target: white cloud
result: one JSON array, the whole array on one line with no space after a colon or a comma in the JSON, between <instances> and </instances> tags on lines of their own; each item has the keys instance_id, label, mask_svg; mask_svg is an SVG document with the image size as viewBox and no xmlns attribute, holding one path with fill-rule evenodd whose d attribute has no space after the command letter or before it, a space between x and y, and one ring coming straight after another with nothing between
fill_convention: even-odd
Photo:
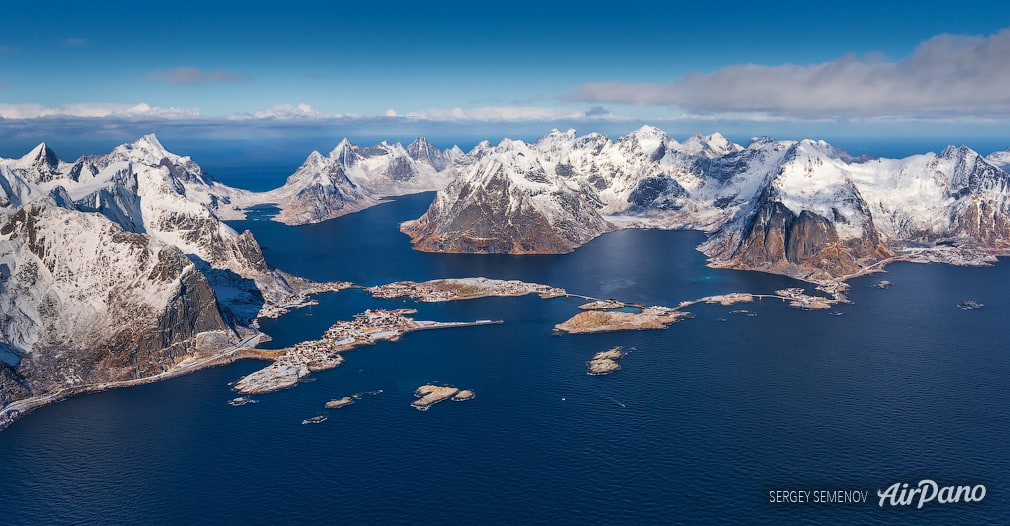
<instances>
[{"instance_id":1,"label":"white cloud","mask_svg":"<svg viewBox=\"0 0 1010 526\"><path fill-rule=\"evenodd\" d=\"M390 108L386 110L385 115L387 117L394 117L398 116L398 114L396 110L392 108Z\"/></svg>"},{"instance_id":2,"label":"white cloud","mask_svg":"<svg viewBox=\"0 0 1010 526\"><path fill-rule=\"evenodd\" d=\"M586 112L561 108L521 106L484 106L465 109L458 107L447 109L431 109L418 112L406 113L404 117L441 121L461 120L472 121L545 121L563 119L579 119L586 118Z\"/></svg>"},{"instance_id":3,"label":"white cloud","mask_svg":"<svg viewBox=\"0 0 1010 526\"><path fill-rule=\"evenodd\" d=\"M691 73L672 83L629 83L614 81L585 84L568 98L576 101L635 104L644 106L673 105L695 112L732 112L781 115L804 118L893 116L930 117L1010 115L1010 28L987 37L942 34L921 43L909 58L896 62L887 62L875 57L861 59L850 55L831 62L806 66L791 65L771 66L748 64L727 66L711 73Z\"/></svg>"},{"instance_id":4,"label":"white cloud","mask_svg":"<svg viewBox=\"0 0 1010 526\"><path fill-rule=\"evenodd\" d=\"M320 112L310 105L305 103L300 103L296 105L286 104L281 104L262 110L251 113L232 114L225 117L226 119L235 120L262 119L293 120L300 119L322 119L340 117L339 115L333 115Z\"/></svg>"},{"instance_id":5,"label":"white cloud","mask_svg":"<svg viewBox=\"0 0 1010 526\"><path fill-rule=\"evenodd\" d=\"M253 80L249 75L231 72L220 69L209 71L189 66L179 67L180 68L156 70L148 74L144 79L149 82L158 82L173 85L198 85L210 82L243 82Z\"/></svg>"},{"instance_id":6,"label":"white cloud","mask_svg":"<svg viewBox=\"0 0 1010 526\"><path fill-rule=\"evenodd\" d=\"M55 116L93 118L116 117L152 117L166 119L188 118L199 116L199 112L194 109L153 107L145 103L131 104L101 103L88 103L72 104L59 107L52 107L36 104L12 104L0 103L0 117L7 119L30 119Z\"/></svg>"}]
</instances>

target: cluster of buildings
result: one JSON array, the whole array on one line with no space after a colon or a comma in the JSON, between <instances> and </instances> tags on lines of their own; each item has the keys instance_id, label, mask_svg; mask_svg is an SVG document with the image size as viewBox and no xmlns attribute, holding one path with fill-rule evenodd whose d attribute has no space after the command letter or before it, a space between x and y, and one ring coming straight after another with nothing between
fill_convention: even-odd
<instances>
[{"instance_id":1,"label":"cluster of buildings","mask_svg":"<svg viewBox=\"0 0 1010 526\"><path fill-rule=\"evenodd\" d=\"M469 278L467 279L455 279L437 280L420 283L409 281L398 282L367 288L369 293L378 298L391 299L405 296L425 302L435 302L493 296L522 296L528 294L537 293L543 298L551 298L567 295L564 289L541 284L530 283L514 280L497 280L482 278Z\"/></svg>"},{"instance_id":2,"label":"cluster of buildings","mask_svg":"<svg viewBox=\"0 0 1010 526\"><path fill-rule=\"evenodd\" d=\"M331 350L347 345L367 343L378 340L397 338L409 330L423 328L424 324L434 322L417 322L405 315L417 313L416 309L371 309L355 315L351 321L340 321L329 328L319 340L301 342L292 347L294 352L311 351L316 349Z\"/></svg>"}]
</instances>

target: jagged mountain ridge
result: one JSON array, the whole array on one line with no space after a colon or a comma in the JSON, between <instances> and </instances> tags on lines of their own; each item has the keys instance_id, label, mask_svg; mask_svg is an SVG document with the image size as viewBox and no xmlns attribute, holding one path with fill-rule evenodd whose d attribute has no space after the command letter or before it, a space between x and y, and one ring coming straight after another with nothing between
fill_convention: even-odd
<instances>
[{"instance_id":1,"label":"jagged mountain ridge","mask_svg":"<svg viewBox=\"0 0 1010 526\"><path fill-rule=\"evenodd\" d=\"M282 277L268 268L258 245L248 231L240 234L222 222L222 217L230 218L228 203L240 200L252 193L222 185L208 175L191 159L168 152L154 135L147 135L131 143L118 146L110 154L85 156L73 162L64 162L44 145L15 161L0 161L0 177L19 190L17 198L9 200L12 205L18 205L47 198L56 206L88 213L99 213L129 232L148 235L185 253L211 281L214 287L228 299L224 304L230 316L240 324L247 324L265 304L284 304L295 294Z\"/></svg>"},{"instance_id":2,"label":"jagged mountain ridge","mask_svg":"<svg viewBox=\"0 0 1010 526\"><path fill-rule=\"evenodd\" d=\"M192 159L169 152L152 134L101 155L86 155L73 162L64 161L44 143L18 159L0 159L0 344L0 399L5 406L11 400L84 389L107 382L144 377L171 370L180 361L231 346L259 313L300 300L302 280L270 268L251 232L237 233L222 220L243 218L246 206L276 201L294 207L323 206L290 222L318 221L380 202L370 193L379 191L383 176L410 191L439 184L448 166L464 155L457 148L441 152L421 138L407 147L383 143L367 150L353 147L339 164L336 154L326 158L316 153L278 190L259 194L223 185L205 172ZM345 170L371 186L367 191L348 179ZM0 428L8 422L12 414L0 413ZM389 186L381 191L391 195L398 190ZM12 356L20 357L15 364L4 362Z\"/></svg>"},{"instance_id":3,"label":"jagged mountain ridge","mask_svg":"<svg viewBox=\"0 0 1010 526\"><path fill-rule=\"evenodd\" d=\"M565 220L587 225L569 244L543 243L541 252L564 252L578 246L579 240L620 227L690 228L706 231L711 237L699 247L715 265L768 271L813 280L841 278L893 256L910 243L927 244L954 239L994 253L1010 249L1010 175L989 161L1002 159L1001 151L987 159L966 147L951 147L939 154L926 154L900 159L856 159L822 141L778 141L768 138L754 138L746 148L728 142L720 135L696 135L681 144L656 128L647 126L614 141L596 132L583 136L555 130L532 144L507 140L494 147L484 141L468 154L471 164L462 166L457 180L439 194L423 217L400 225L421 250L493 252L519 251L508 241L523 237L524 224L492 211L512 211L532 203L532 215L554 212L554 221L562 220L555 205L538 206L521 195L476 184L486 177L490 163L503 167L499 179L522 181L532 172L546 174L554 188L567 188L580 214L595 206L603 222L586 221L570 214ZM465 213L479 203L520 198L518 203L500 203L481 214ZM476 232L489 237L478 246L461 242Z\"/></svg>"},{"instance_id":4,"label":"jagged mountain ridge","mask_svg":"<svg viewBox=\"0 0 1010 526\"><path fill-rule=\"evenodd\" d=\"M279 211L274 220L293 225L319 222L364 209L382 202L383 197L443 189L455 175L458 165L466 163L469 159L457 147L443 151L431 145L423 136L405 147L399 143L391 144L385 141L370 147L356 146L345 138L326 156L314 150L302 165L288 178L283 186L264 193L245 193L231 199L231 205L240 209L266 204L276 205Z\"/></svg>"},{"instance_id":5,"label":"jagged mountain ridge","mask_svg":"<svg viewBox=\"0 0 1010 526\"><path fill-rule=\"evenodd\" d=\"M567 252L613 227L602 218L595 207L586 203L580 194L583 190L578 184L549 171L534 159L529 146L519 140L501 144L503 151L486 155L467 169L467 176L458 178L439 194L427 212L418 221L405 223L401 229L410 235L419 249L438 252L529 253L550 253Z\"/></svg>"},{"instance_id":6,"label":"jagged mountain ridge","mask_svg":"<svg viewBox=\"0 0 1010 526\"><path fill-rule=\"evenodd\" d=\"M76 212L43 200L0 211L0 343L22 356L16 367L3 364L5 381L0 389L0 401L4 405L15 399L102 382L133 379L170 370L183 358L227 346L234 340L234 331L222 316L212 287L196 266L178 248L164 244L148 235L129 232L100 214Z\"/></svg>"},{"instance_id":7,"label":"jagged mountain ridge","mask_svg":"<svg viewBox=\"0 0 1010 526\"><path fill-rule=\"evenodd\" d=\"M855 159L823 142L755 139L745 148L717 135L696 135L681 143L655 128L645 127L614 141L603 135L554 131L534 143L506 140L495 146L483 141L466 154L457 148L439 151L421 138L406 147L384 142L364 149L343 141L326 156L314 151L281 188L258 194L220 184L189 158L169 153L152 134L105 154L64 162L44 142L20 159L0 160L0 344L23 357L18 365L0 363L0 399L3 403L58 388L148 375L171 369L180 359L234 343L237 329L267 304L279 304L298 295L284 274L268 267L252 234L233 231L221 221L243 217L246 206L274 203L282 210L279 218L292 223L320 221L382 202L381 196L443 187L423 217L401 225L420 249L437 251L536 253L569 251L602 233L624 227L693 228L710 234L700 248L714 265L779 273L815 281L836 280L908 251L938 251L940 260L963 262L1010 249L1010 182L1004 151L984 157L964 146L900 159ZM959 260L949 254L964 247L969 255Z\"/></svg>"}]
</instances>

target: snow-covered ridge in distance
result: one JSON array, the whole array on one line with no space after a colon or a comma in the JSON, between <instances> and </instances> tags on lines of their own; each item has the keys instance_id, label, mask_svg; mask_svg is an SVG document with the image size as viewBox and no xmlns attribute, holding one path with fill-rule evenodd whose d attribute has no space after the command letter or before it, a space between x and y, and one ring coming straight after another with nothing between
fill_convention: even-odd
<instances>
[{"instance_id":1,"label":"snow-covered ridge in distance","mask_svg":"<svg viewBox=\"0 0 1010 526\"><path fill-rule=\"evenodd\" d=\"M495 145L484 140L466 153L457 147L441 150L421 138L406 146L385 141L365 148L343 140L327 153L312 152L283 186L266 192L252 192L224 185L204 173L190 158L168 153L152 134L103 156L87 156L67 164L43 144L22 158L3 163L27 176L5 187L5 199L20 203L36 190L92 208L136 231L147 228L131 208L132 184L108 169L117 161L169 167L185 196L182 200L222 220L243 218L250 207L273 203L280 211L273 219L290 224L318 222L373 206L387 196L434 190L439 191L426 215L402 225L420 250L474 252L566 252L613 228L644 227L702 230L712 236L701 248L715 264L776 272L817 280L843 276L896 255L895 250L943 241L943 247L959 244L995 253L1006 248L1004 179L1010 155L999 151L985 158L965 147L895 159L854 158L822 141L779 141L765 137L752 139L745 148L718 134L692 136L681 142L655 127L646 126L615 140L596 132L580 136L573 130L554 130L533 143L506 139ZM168 240L185 245L185 239Z\"/></svg>"},{"instance_id":2,"label":"snow-covered ridge in distance","mask_svg":"<svg viewBox=\"0 0 1010 526\"><path fill-rule=\"evenodd\" d=\"M585 135L555 130L531 144L506 140L495 146L483 142L469 152L457 176L436 198L423 216L400 226L420 250L460 252L566 252L613 228L638 227L704 230L711 237L699 247L709 257L711 265L780 273L817 282L845 278L896 259L939 260L957 263L982 263L1010 249L1010 177L1005 170L1010 155L1000 151L985 158L964 146L897 159L855 158L821 140L780 141L765 137L755 138L745 147L731 143L719 134L694 136L681 143L655 127L646 126L614 141L596 132Z\"/></svg>"}]
</instances>

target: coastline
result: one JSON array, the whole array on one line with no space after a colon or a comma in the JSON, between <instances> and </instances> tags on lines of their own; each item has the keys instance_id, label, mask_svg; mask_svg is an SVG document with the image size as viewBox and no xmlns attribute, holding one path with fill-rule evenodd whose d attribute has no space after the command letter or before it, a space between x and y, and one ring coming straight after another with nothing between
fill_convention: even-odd
<instances>
[{"instance_id":1,"label":"coastline","mask_svg":"<svg viewBox=\"0 0 1010 526\"><path fill-rule=\"evenodd\" d=\"M264 359L254 354L245 354L249 351L256 351L254 347L265 334L258 332L232 346L191 362L195 357L184 359L171 369L158 374L134 379L80 385L49 392L45 394L14 401L0 409L0 431L35 410L80 394L94 393L122 387L127 387L147 384L169 379L212 367L233 363L242 359ZM246 346L252 341L252 347Z\"/></svg>"},{"instance_id":2,"label":"coastline","mask_svg":"<svg viewBox=\"0 0 1010 526\"><path fill-rule=\"evenodd\" d=\"M717 303L724 306L766 298L790 302L790 306L801 309L823 309L835 304L849 302L843 293L848 287L847 281L870 274L886 271L885 265L896 262L927 263L944 263L956 266L989 266L1010 255L1010 250L987 250L956 247L912 247L853 273L831 280L813 280L790 276L813 285L816 289L830 295L830 300L821 296L774 294L731 293L684 301L674 307L647 307L571 293L559 288L541 284L489 279L481 277L433 280L426 282L397 282L368 288L351 282L299 283L297 301L281 306L263 309L258 317L249 324L257 328L259 319L279 317L293 309L316 304L313 295L353 288L360 288L379 298L409 297L417 301L436 302L462 300L493 296L513 297L537 293L543 300L558 297L581 298L598 304L581 306L582 312L576 315L606 312L619 304L646 310L655 309L656 323L637 323L636 313L608 312L632 317L614 324L604 323L600 326L571 331L559 329L560 324L555 326L555 332L586 333L648 329L663 329L682 318L692 316L681 309L700 303ZM258 331L235 345L200 358L187 358L168 371L135 379L79 385L13 401L0 409L0 431L32 411L77 395L157 382L215 366L230 364L243 359L254 359L276 362L291 349L267 350L254 348L270 336ZM385 339L396 341L404 334L417 330L470 326L503 322L499 320L478 320L471 322L429 322ZM332 352L338 354L375 341L363 341ZM708 261L707 266L714 268L731 268ZM759 272L767 272L759 269L740 269Z\"/></svg>"}]
</instances>

